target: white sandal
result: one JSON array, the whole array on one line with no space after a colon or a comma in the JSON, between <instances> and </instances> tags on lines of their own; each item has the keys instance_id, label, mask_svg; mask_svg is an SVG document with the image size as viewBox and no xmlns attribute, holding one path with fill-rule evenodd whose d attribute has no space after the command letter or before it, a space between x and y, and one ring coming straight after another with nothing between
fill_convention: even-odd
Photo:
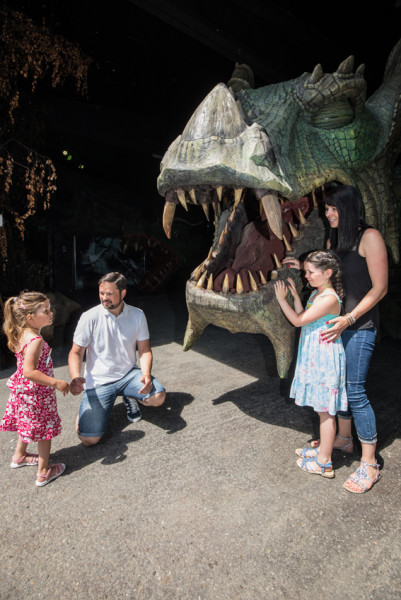
<instances>
[{"instance_id":1,"label":"white sandal","mask_svg":"<svg viewBox=\"0 0 401 600\"><path fill-rule=\"evenodd\" d=\"M12 460L11 464L10 462L10 467L14 469L27 466L37 466L38 462L38 456L37 454L33 454L26 452L23 456L17 459L15 459L13 455ZM25 461L24 463L25 459L29 459L26 462Z\"/></svg>"},{"instance_id":2,"label":"white sandal","mask_svg":"<svg viewBox=\"0 0 401 600\"><path fill-rule=\"evenodd\" d=\"M36 477L40 477L43 481L36 480L36 486L41 487L47 485L51 481L55 479L61 475L65 470L66 466L62 463L57 463L48 465L48 470L44 476L38 472ZM55 469L55 475L51 476L52 469Z\"/></svg>"}]
</instances>

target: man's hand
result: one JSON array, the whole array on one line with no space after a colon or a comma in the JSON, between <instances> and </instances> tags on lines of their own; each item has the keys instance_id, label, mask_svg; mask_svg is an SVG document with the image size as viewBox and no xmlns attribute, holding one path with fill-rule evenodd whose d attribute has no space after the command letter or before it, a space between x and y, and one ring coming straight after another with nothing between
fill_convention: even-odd
<instances>
[{"instance_id":1,"label":"man's hand","mask_svg":"<svg viewBox=\"0 0 401 600\"><path fill-rule=\"evenodd\" d=\"M147 375L143 375L141 379L141 381L144 385L143 386L139 391L140 394L147 394L151 391L152 387L152 382L151 377ZM141 401L146 402L146 399Z\"/></svg>"},{"instance_id":2,"label":"man's hand","mask_svg":"<svg viewBox=\"0 0 401 600\"><path fill-rule=\"evenodd\" d=\"M77 395L84 391L84 385L86 382L85 378L81 377L76 377L71 381L70 386L70 393L73 395Z\"/></svg>"}]
</instances>

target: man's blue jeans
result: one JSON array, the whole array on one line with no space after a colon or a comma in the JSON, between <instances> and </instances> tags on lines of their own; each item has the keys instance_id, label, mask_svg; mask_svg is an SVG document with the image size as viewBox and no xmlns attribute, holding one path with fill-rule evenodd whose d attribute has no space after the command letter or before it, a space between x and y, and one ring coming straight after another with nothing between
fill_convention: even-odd
<instances>
[{"instance_id":1,"label":"man's blue jeans","mask_svg":"<svg viewBox=\"0 0 401 600\"><path fill-rule=\"evenodd\" d=\"M341 335L346 356L346 386L349 408L347 412L337 412L338 418L350 419L352 415L358 437L361 443L370 444L376 443L377 439L376 421L374 413L367 396L365 386L370 362L374 348L377 333L375 328L358 330L345 330Z\"/></svg>"},{"instance_id":2,"label":"man's blue jeans","mask_svg":"<svg viewBox=\"0 0 401 600\"><path fill-rule=\"evenodd\" d=\"M142 371L136 366L123 377L117 381L101 385L94 388L85 390L80 404L78 425L79 435L86 437L100 437L105 434L109 417L117 396L131 396L143 401L156 394L166 390L160 382L152 376L152 388L149 394L139 394L139 390L144 385L141 381Z\"/></svg>"}]
</instances>

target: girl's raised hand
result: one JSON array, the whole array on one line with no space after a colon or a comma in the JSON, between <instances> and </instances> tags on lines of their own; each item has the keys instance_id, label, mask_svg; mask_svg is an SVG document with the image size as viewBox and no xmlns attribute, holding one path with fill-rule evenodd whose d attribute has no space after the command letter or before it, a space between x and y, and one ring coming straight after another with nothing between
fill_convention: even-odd
<instances>
[{"instance_id":1,"label":"girl's raised hand","mask_svg":"<svg viewBox=\"0 0 401 600\"><path fill-rule=\"evenodd\" d=\"M57 379L54 387L65 396L66 395L68 394L70 390L70 386L66 381L60 380Z\"/></svg>"},{"instance_id":2,"label":"girl's raised hand","mask_svg":"<svg viewBox=\"0 0 401 600\"><path fill-rule=\"evenodd\" d=\"M298 297L299 297L299 295L297 291L295 283L293 279L289 278L287 281L288 288L290 292L294 299Z\"/></svg>"},{"instance_id":3,"label":"girl's raised hand","mask_svg":"<svg viewBox=\"0 0 401 600\"><path fill-rule=\"evenodd\" d=\"M281 280L277 280L274 285L275 294L278 300L285 300L288 292L287 287L283 281Z\"/></svg>"}]
</instances>

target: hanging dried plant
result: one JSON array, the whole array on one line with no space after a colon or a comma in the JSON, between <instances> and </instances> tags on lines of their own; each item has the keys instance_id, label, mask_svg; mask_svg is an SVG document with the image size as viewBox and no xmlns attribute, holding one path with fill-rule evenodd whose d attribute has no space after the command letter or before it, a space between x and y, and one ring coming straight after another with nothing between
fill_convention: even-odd
<instances>
[{"instance_id":1,"label":"hanging dried plant","mask_svg":"<svg viewBox=\"0 0 401 600\"><path fill-rule=\"evenodd\" d=\"M56 171L51 159L34 150L18 138L19 125L16 116L21 103L22 96L31 95L37 90L40 81L46 78L53 88L60 87L69 79L74 80L77 93L86 95L88 69L93 60L83 54L77 44L71 42L59 35L54 35L44 23L38 24L21 12L3 9L0 14L2 24L0 38L0 102L4 103L7 115L0 124L0 213L11 215L22 238L24 237L26 219L34 214L39 206L47 209L56 190ZM0 254L3 259L7 256L7 245L4 227L0 227ZM20 200L21 194L12 193L17 186L23 187L23 202L14 200L17 196Z\"/></svg>"}]
</instances>

